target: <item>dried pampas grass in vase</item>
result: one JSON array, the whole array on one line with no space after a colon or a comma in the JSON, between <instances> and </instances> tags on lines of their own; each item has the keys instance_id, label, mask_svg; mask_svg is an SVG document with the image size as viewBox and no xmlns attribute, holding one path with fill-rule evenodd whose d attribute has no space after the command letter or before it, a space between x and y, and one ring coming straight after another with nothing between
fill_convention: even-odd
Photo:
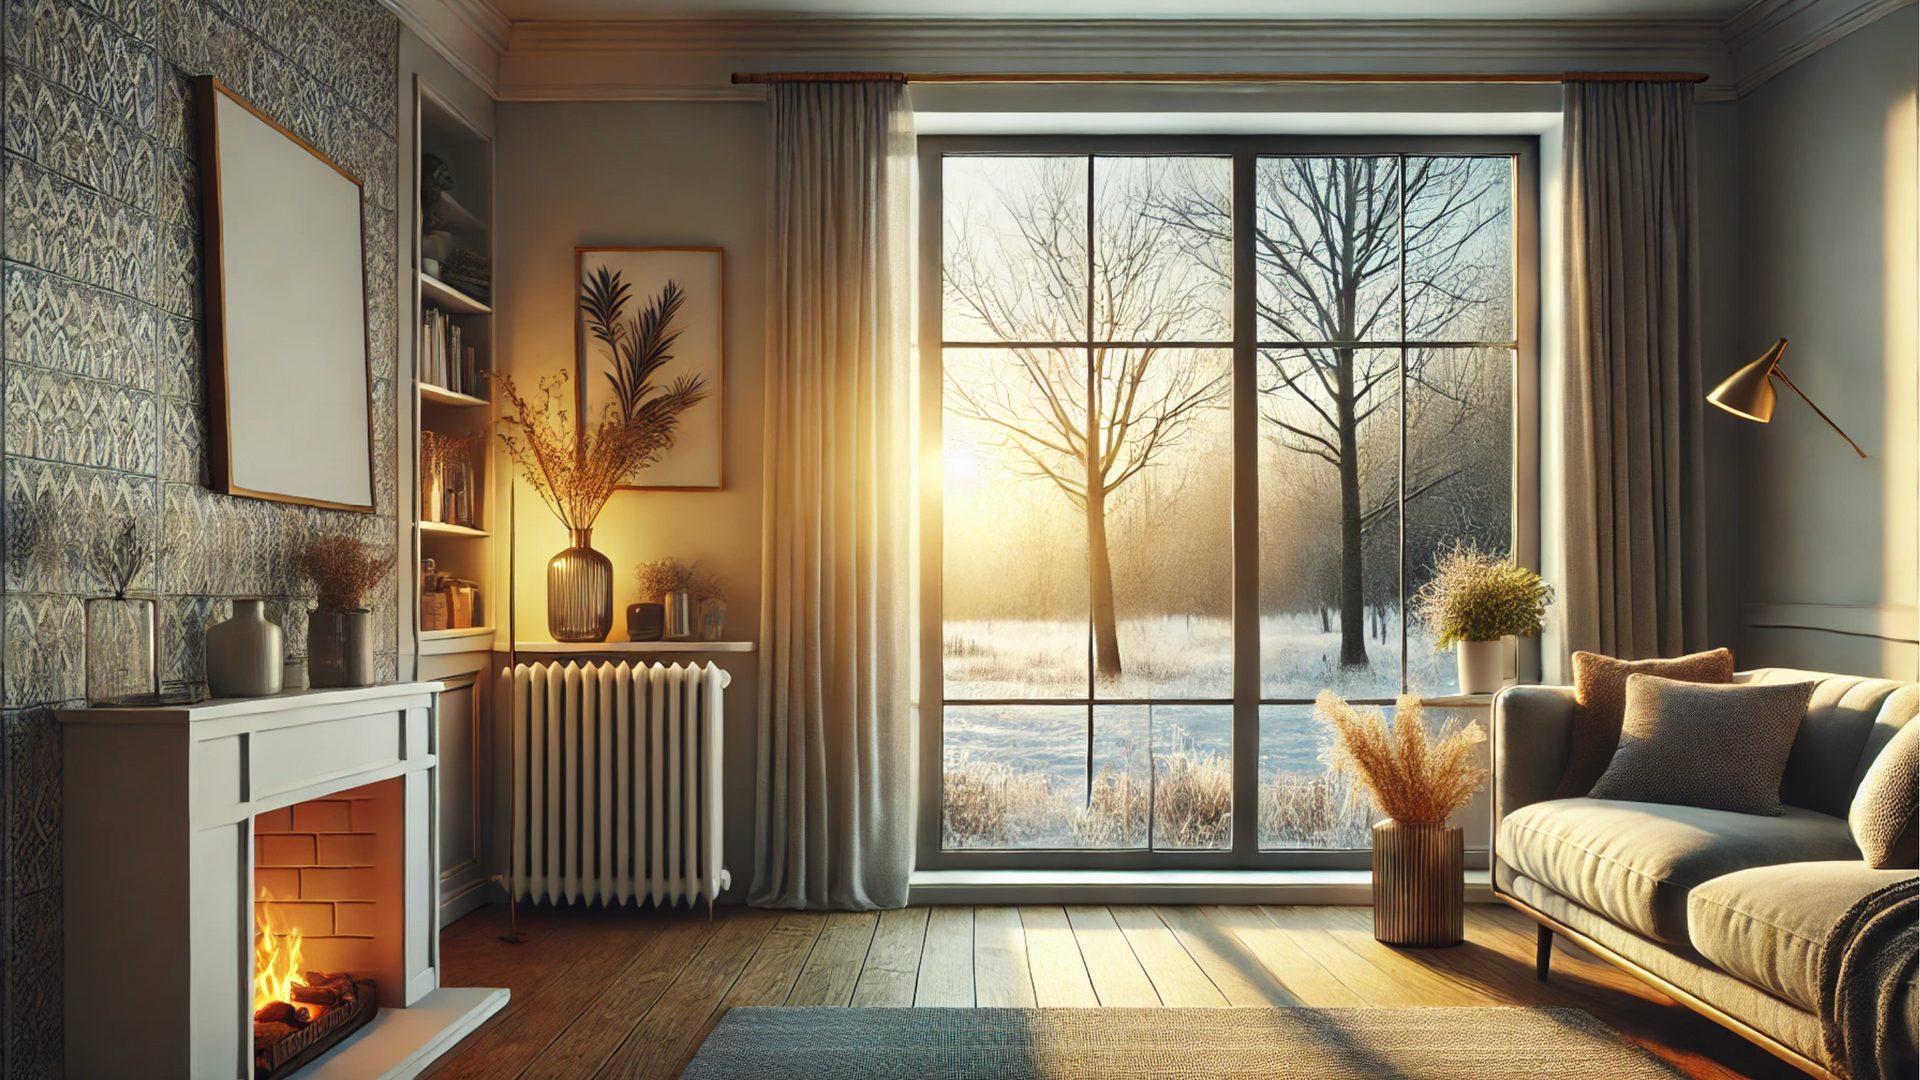
<instances>
[{"instance_id":1,"label":"dried pampas grass in vase","mask_svg":"<svg viewBox=\"0 0 1920 1080\"><path fill-rule=\"evenodd\" d=\"M391 570L391 559L357 537L341 533L319 535L306 543L295 555L295 568L316 585L317 607L308 617L309 684L315 688L369 686L374 682L373 639L369 598Z\"/></svg>"},{"instance_id":2,"label":"dried pampas grass in vase","mask_svg":"<svg viewBox=\"0 0 1920 1080\"><path fill-rule=\"evenodd\" d=\"M1486 740L1479 723L1449 720L1436 739L1429 731L1420 700L1411 694L1399 697L1391 724L1378 707L1356 708L1328 690L1319 696L1314 713L1332 732L1322 757L1330 771L1350 776L1353 800L1368 800L1388 816L1372 827L1374 926L1375 937L1390 944L1440 946L1460 944L1464 930L1464 837L1462 827L1446 824L1449 817L1469 802L1488 777L1477 748Z\"/></svg>"}]
</instances>

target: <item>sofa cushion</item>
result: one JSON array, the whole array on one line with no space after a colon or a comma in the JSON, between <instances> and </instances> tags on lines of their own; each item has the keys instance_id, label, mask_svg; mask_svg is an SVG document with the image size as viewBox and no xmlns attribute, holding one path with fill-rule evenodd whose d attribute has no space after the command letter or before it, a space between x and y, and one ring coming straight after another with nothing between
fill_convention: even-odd
<instances>
[{"instance_id":1,"label":"sofa cushion","mask_svg":"<svg viewBox=\"0 0 1920 1080\"><path fill-rule=\"evenodd\" d=\"M1880 869L1920 867L1920 830L1916 826L1916 788L1920 786L1920 724L1908 723L1894 736L1864 776L1847 816L1851 832L1868 865Z\"/></svg>"},{"instance_id":2,"label":"sofa cushion","mask_svg":"<svg viewBox=\"0 0 1920 1080\"><path fill-rule=\"evenodd\" d=\"M1789 806L1778 818L1675 805L1571 798L1527 805L1501 821L1498 836L1498 855L1523 874L1624 927L1668 944L1687 944L1687 892L1712 878L1753 867L1795 862L1860 859L1844 820Z\"/></svg>"},{"instance_id":3,"label":"sofa cushion","mask_svg":"<svg viewBox=\"0 0 1920 1080\"><path fill-rule=\"evenodd\" d=\"M1696 886L1689 895L1687 908L1689 939L1694 949L1723 970L1808 1010L1816 1009L1820 956L1827 934L1850 906L1877 889L1914 874L1912 870L1878 870L1856 860L1796 863L1751 868L1718 877Z\"/></svg>"},{"instance_id":4,"label":"sofa cushion","mask_svg":"<svg viewBox=\"0 0 1920 1080\"><path fill-rule=\"evenodd\" d=\"M1678 804L1768 816L1781 814L1780 782L1814 683L1767 685L1700 685L1635 673L1628 679L1627 706L1619 747L1607 769L1590 791L1590 798Z\"/></svg>"},{"instance_id":5,"label":"sofa cushion","mask_svg":"<svg viewBox=\"0 0 1920 1080\"><path fill-rule=\"evenodd\" d=\"M1626 706L1626 688L1629 677L1637 673L1690 682L1726 684L1734 675L1734 656L1725 648L1680 657L1626 661L1578 650L1572 658L1577 706L1567 764L1553 798L1585 797L1610 763L1618 745Z\"/></svg>"},{"instance_id":6,"label":"sofa cushion","mask_svg":"<svg viewBox=\"0 0 1920 1080\"><path fill-rule=\"evenodd\" d=\"M1844 818L1864 770L1862 758L1874 740L1883 736L1876 722L1910 684L1886 680L1771 667L1737 674L1735 682L1773 684L1815 681L1815 686L1780 784L1781 802ZM1910 711L1913 699L1906 698Z\"/></svg>"}]
</instances>

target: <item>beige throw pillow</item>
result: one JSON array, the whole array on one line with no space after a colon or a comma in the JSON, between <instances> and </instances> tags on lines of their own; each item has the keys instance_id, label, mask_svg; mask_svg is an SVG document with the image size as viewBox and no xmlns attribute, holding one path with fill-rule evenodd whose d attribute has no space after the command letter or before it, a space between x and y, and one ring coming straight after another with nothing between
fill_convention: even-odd
<instances>
[{"instance_id":1,"label":"beige throw pillow","mask_svg":"<svg viewBox=\"0 0 1920 1080\"><path fill-rule=\"evenodd\" d=\"M1873 761L1853 799L1848 816L1849 829L1867 864L1875 869L1905 869L1920 866L1920 829L1917 825L1917 789L1920 785L1920 719L1906 722Z\"/></svg>"},{"instance_id":2,"label":"beige throw pillow","mask_svg":"<svg viewBox=\"0 0 1920 1080\"><path fill-rule=\"evenodd\" d=\"M1703 685L1636 674L1627 679L1626 706L1618 751L1589 794L1591 798L1673 804L1770 816L1783 813L1778 788L1813 689L1814 683Z\"/></svg>"}]
</instances>

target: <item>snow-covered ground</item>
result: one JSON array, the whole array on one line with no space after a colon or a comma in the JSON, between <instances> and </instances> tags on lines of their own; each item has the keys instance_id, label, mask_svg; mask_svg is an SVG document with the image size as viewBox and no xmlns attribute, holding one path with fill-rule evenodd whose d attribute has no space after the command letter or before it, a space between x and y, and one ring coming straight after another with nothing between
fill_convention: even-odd
<instances>
[{"instance_id":1,"label":"snow-covered ground","mask_svg":"<svg viewBox=\"0 0 1920 1080\"><path fill-rule=\"evenodd\" d=\"M945 708L943 756L949 770L987 763L1045 776L1049 789L1084 797L1088 783L1105 768L1149 783L1149 756L1231 759L1232 709L1227 705L1167 704L1094 706L1090 756L1086 706L952 704ZM1079 697L1087 693L1087 632L1083 624L1029 621L953 622L946 626L947 699ZM1101 698L1231 698L1232 659L1230 622L1215 618L1126 620L1120 627L1123 679L1100 688ZM1351 698L1393 698L1399 691L1398 618L1388 615L1385 642L1369 640L1370 667L1346 670L1339 665L1340 634L1321 631L1318 615L1262 618L1262 697L1312 700L1324 688ZM1259 759L1260 783L1318 773L1325 733L1308 704L1262 705ZM1408 682L1416 693L1443 694L1455 691L1452 655L1435 650L1422 632L1408 639Z\"/></svg>"}]
</instances>

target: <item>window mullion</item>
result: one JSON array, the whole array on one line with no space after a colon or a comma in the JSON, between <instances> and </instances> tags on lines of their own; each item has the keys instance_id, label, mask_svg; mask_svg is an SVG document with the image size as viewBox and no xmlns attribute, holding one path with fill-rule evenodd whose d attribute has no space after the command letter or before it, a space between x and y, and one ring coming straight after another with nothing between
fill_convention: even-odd
<instances>
[{"instance_id":1,"label":"window mullion","mask_svg":"<svg viewBox=\"0 0 1920 1080\"><path fill-rule=\"evenodd\" d=\"M1256 251L1254 243L1257 158L1244 150L1233 158L1231 196L1233 350L1231 392L1233 467L1232 522L1234 582L1233 587L1233 802L1231 848L1235 864L1248 865L1258 862L1260 663L1259 583L1259 503L1257 398Z\"/></svg>"}]
</instances>

